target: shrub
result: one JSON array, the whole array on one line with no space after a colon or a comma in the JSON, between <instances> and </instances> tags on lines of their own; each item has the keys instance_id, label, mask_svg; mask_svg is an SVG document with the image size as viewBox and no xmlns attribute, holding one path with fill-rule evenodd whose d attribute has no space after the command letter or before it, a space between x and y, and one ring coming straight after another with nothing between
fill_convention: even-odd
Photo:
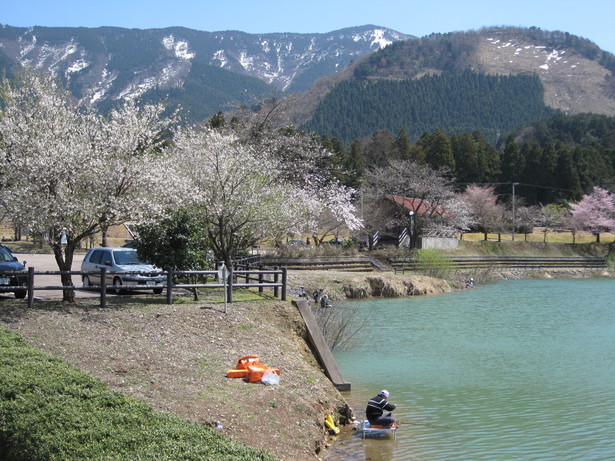
<instances>
[{"instance_id":1,"label":"shrub","mask_svg":"<svg viewBox=\"0 0 615 461\"><path fill-rule=\"evenodd\" d=\"M417 271L425 275L438 278L447 278L447 275L452 271L452 264L450 258L449 258L438 250L428 249L418 251L418 258Z\"/></svg>"}]
</instances>

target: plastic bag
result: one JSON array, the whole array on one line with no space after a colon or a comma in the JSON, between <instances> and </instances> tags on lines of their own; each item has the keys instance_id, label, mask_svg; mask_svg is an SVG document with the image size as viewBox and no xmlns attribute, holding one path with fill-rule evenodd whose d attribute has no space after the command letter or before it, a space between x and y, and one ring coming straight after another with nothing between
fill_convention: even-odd
<instances>
[{"instance_id":1,"label":"plastic bag","mask_svg":"<svg viewBox=\"0 0 615 461\"><path fill-rule=\"evenodd\" d=\"M265 371L261 379L261 382L265 384L271 385L275 385L279 384L279 375L273 370L270 369Z\"/></svg>"}]
</instances>

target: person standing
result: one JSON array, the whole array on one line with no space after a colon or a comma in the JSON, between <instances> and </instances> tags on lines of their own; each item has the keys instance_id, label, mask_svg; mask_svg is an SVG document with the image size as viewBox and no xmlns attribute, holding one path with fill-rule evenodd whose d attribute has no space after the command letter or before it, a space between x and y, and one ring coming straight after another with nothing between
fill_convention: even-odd
<instances>
[{"instance_id":1,"label":"person standing","mask_svg":"<svg viewBox=\"0 0 615 461\"><path fill-rule=\"evenodd\" d=\"M370 399L368 402L366 410L366 417L371 425L379 425L387 427L396 422L391 413L397 406L388 401L389 393L387 390L382 390L378 395ZM384 414L385 410L389 413Z\"/></svg>"}]
</instances>

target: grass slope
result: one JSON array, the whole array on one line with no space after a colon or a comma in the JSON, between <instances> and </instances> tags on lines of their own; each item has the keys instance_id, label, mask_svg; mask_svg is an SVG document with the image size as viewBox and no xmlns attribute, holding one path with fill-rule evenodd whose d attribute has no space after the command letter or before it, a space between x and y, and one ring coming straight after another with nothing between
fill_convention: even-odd
<instances>
[{"instance_id":1,"label":"grass slope","mask_svg":"<svg viewBox=\"0 0 615 461\"><path fill-rule=\"evenodd\" d=\"M13 461L62 460L144 460L148 459L169 460L274 460L273 456L262 450L252 449L222 436L209 427L154 410L151 406L118 392L111 392L104 383L33 347L15 333L1 327L0 332L0 458Z\"/></svg>"}]
</instances>

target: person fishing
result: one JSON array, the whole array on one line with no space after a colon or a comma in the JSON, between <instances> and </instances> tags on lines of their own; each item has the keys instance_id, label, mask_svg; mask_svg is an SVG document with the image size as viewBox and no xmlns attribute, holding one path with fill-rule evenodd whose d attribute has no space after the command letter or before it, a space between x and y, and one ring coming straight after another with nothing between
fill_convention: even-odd
<instances>
[{"instance_id":1,"label":"person fishing","mask_svg":"<svg viewBox=\"0 0 615 461\"><path fill-rule=\"evenodd\" d=\"M329 298L327 294L326 294L322 296L320 303L321 308L331 308L332 306L329 300Z\"/></svg>"},{"instance_id":2,"label":"person fishing","mask_svg":"<svg viewBox=\"0 0 615 461\"><path fill-rule=\"evenodd\" d=\"M396 405L388 402L389 392L386 390L382 390L378 395L370 399L368 402L366 410L366 417L371 425L379 425L387 427L395 423L395 420L392 416L391 411L395 410ZM384 414L385 410L389 413Z\"/></svg>"}]
</instances>

